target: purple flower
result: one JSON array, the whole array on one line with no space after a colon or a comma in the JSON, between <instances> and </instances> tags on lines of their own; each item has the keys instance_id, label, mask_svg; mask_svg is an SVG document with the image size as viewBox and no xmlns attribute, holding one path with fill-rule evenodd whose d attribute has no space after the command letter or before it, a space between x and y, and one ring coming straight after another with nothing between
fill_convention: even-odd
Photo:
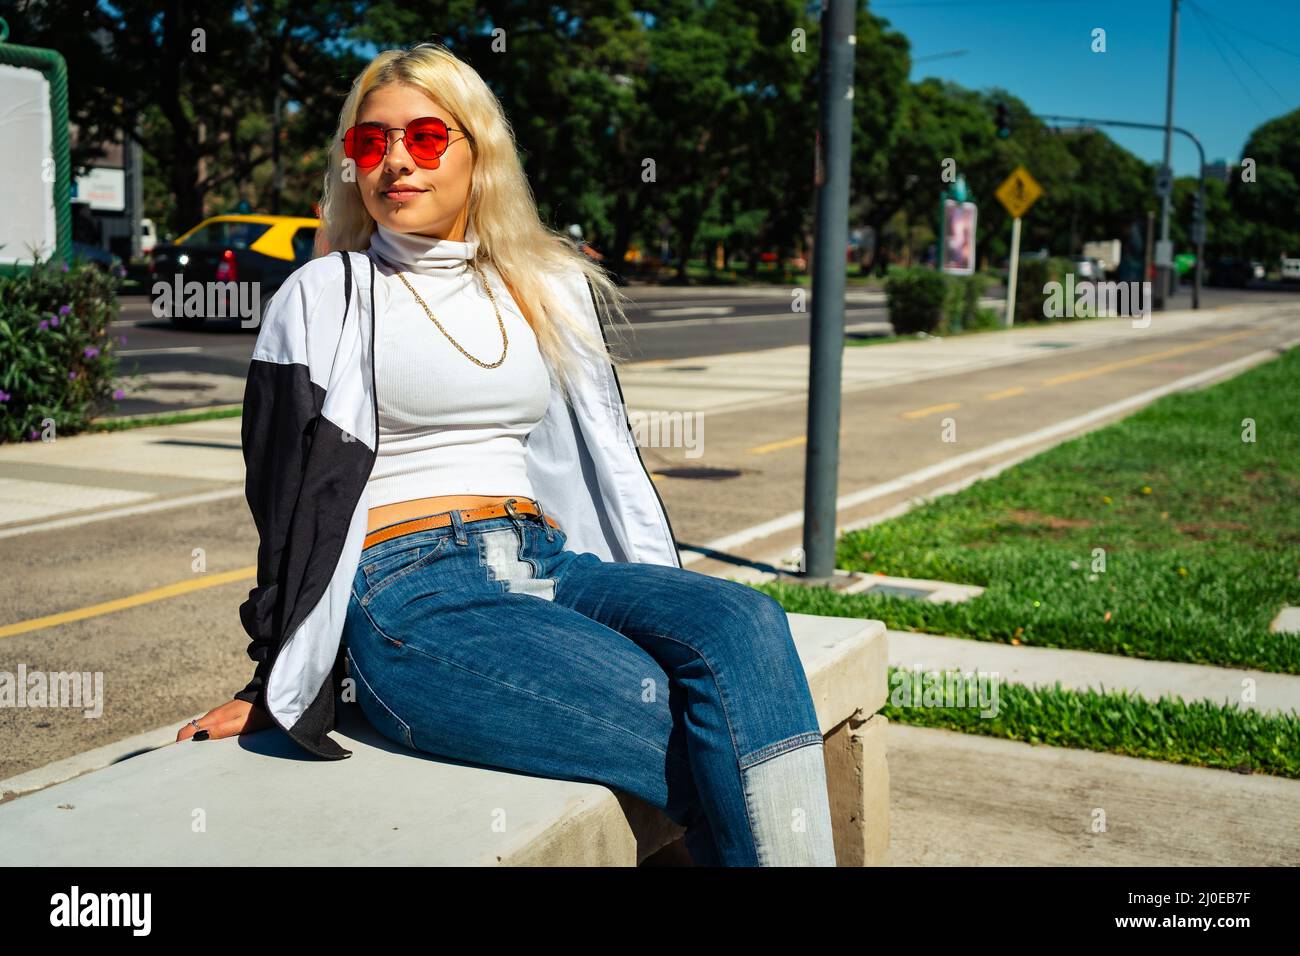
<instances>
[{"instance_id":1,"label":"purple flower","mask_svg":"<svg viewBox=\"0 0 1300 956\"><path fill-rule=\"evenodd\" d=\"M39 437L39 433L36 429L32 429L29 433L29 439L35 440Z\"/></svg>"},{"instance_id":2,"label":"purple flower","mask_svg":"<svg viewBox=\"0 0 1300 956\"><path fill-rule=\"evenodd\" d=\"M52 315L50 319L50 325L57 327L59 324L59 319L57 315Z\"/></svg>"},{"instance_id":3,"label":"purple flower","mask_svg":"<svg viewBox=\"0 0 1300 956\"><path fill-rule=\"evenodd\" d=\"M75 371L69 371L69 380L74 380L78 377L78 373Z\"/></svg>"},{"instance_id":4,"label":"purple flower","mask_svg":"<svg viewBox=\"0 0 1300 956\"><path fill-rule=\"evenodd\" d=\"M99 353L99 348L92 346L86 346L83 350L83 357L89 359L98 357Z\"/></svg>"},{"instance_id":5,"label":"purple flower","mask_svg":"<svg viewBox=\"0 0 1300 956\"><path fill-rule=\"evenodd\" d=\"M67 304L61 306L58 312L59 316L64 316L68 315L71 311L71 306Z\"/></svg>"},{"instance_id":6,"label":"purple flower","mask_svg":"<svg viewBox=\"0 0 1300 956\"><path fill-rule=\"evenodd\" d=\"M125 396L124 390L120 389L116 389L113 394L114 400L120 400Z\"/></svg>"},{"instance_id":7,"label":"purple flower","mask_svg":"<svg viewBox=\"0 0 1300 956\"><path fill-rule=\"evenodd\" d=\"M6 392L2 389L0 389L0 402L6 402L12 397L11 394Z\"/></svg>"},{"instance_id":8,"label":"purple flower","mask_svg":"<svg viewBox=\"0 0 1300 956\"><path fill-rule=\"evenodd\" d=\"M48 330L49 326L49 320L43 318L38 325L39 329L44 330Z\"/></svg>"},{"instance_id":9,"label":"purple flower","mask_svg":"<svg viewBox=\"0 0 1300 956\"><path fill-rule=\"evenodd\" d=\"M69 265L64 261L61 265L61 270L65 273L69 271Z\"/></svg>"}]
</instances>

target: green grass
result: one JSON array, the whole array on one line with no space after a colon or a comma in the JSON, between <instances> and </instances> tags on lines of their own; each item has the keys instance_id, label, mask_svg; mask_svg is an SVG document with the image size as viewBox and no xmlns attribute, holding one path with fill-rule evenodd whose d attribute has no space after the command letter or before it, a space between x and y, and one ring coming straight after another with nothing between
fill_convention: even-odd
<instances>
[{"instance_id":1,"label":"green grass","mask_svg":"<svg viewBox=\"0 0 1300 956\"><path fill-rule=\"evenodd\" d=\"M1130 692L1073 691L1059 686L1035 688L999 683L996 714L985 717L977 707L899 706L897 699L880 710L887 718L912 725L941 728L1031 743L1097 751L1205 767L1300 778L1300 716L1264 714L1204 701L1186 702L1169 696L1153 702ZM899 685L891 667L891 691Z\"/></svg>"},{"instance_id":2,"label":"green grass","mask_svg":"<svg viewBox=\"0 0 1300 956\"><path fill-rule=\"evenodd\" d=\"M1300 673L1300 636L1268 633L1269 623L1282 605L1300 605L1300 381L1300 348L1210 388L1166 396L1128 419L1076 438L953 495L939 498L898 518L840 537L836 559L840 568L982 585L987 589L979 598L960 604L934 605L906 599L849 595L777 582L759 586L793 611L882 619L891 628L1047 647L1070 648L1152 659ZM1257 441L1244 443L1242 421L1253 418Z\"/></svg>"}]
</instances>

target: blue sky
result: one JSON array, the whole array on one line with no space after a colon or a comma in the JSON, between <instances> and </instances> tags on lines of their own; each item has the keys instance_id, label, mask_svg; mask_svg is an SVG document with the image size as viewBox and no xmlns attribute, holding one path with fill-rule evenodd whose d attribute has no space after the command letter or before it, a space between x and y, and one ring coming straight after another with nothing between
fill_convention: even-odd
<instances>
[{"instance_id":1,"label":"blue sky","mask_svg":"<svg viewBox=\"0 0 1300 956\"><path fill-rule=\"evenodd\" d=\"M871 0L870 9L910 39L914 60L913 81L932 75L975 89L1003 87L1022 99L1036 113L1164 123L1170 10L1170 0ZM1183 0L1180 9L1174 120L1200 138L1208 160L1239 161L1246 138L1262 122L1300 107L1300 0ZM1162 157L1162 133L1108 129L1115 140L1142 158L1158 163ZM1172 160L1176 175L1196 175L1198 158L1193 144L1175 135ZM1106 53L1091 51L1093 28L1106 30ZM959 57L923 58L959 50L969 51Z\"/></svg>"}]
</instances>

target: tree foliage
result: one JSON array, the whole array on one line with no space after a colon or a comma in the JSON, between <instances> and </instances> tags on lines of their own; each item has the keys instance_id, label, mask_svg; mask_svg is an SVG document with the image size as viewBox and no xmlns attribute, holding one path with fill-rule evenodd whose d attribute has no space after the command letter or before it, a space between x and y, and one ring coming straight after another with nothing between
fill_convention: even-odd
<instances>
[{"instance_id":1,"label":"tree foliage","mask_svg":"<svg viewBox=\"0 0 1300 956\"><path fill-rule=\"evenodd\" d=\"M69 64L71 117L81 130L74 165L94 163L96 143L124 133L143 145L147 212L173 234L245 200L258 211L309 214L320 192L325 155L350 83L374 51L441 39L482 75L506 109L543 218L559 230L575 222L613 266L634 246L653 255L666 240L679 264L720 244L756 264L759 251L805 252L813 228L820 44L819 5L795 0L577 0L561 4L528 0L216 0L198 5L175 0L0 0L14 42L60 49ZM1122 238L1129 250L1144 243L1147 211L1156 208L1153 168L1099 131L1054 130L1033 118L1028 105L1004 90L975 91L929 77L912 82L909 40L861 4L856 22L850 222L872 228L889 258L905 258L918 234L927 242L937 230L945 160L952 160L979 206L980 256L996 264L1006 256L1010 223L993 191L1018 164L1027 167L1046 192L1023 221L1023 247L1067 256L1092 239ZM1211 183L1208 198L1209 247L1219 254L1300 252L1300 115L1298 110L1255 130L1243 152L1257 163L1257 182ZM1189 247L1193 181L1178 181L1173 238ZM1013 118L1011 137L998 139L994 123L996 103L1006 103Z\"/></svg>"}]
</instances>

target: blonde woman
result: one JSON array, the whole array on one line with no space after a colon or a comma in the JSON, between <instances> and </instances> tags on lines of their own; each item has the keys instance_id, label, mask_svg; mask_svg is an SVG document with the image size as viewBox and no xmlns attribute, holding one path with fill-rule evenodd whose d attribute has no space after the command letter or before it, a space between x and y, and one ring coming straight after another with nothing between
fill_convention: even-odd
<instances>
[{"instance_id":1,"label":"blonde woman","mask_svg":"<svg viewBox=\"0 0 1300 956\"><path fill-rule=\"evenodd\" d=\"M500 104L476 72L439 44L379 54L361 73L343 107L322 201L324 255L300 267L273 298L259 332L246 385L243 431L249 505L259 530L258 582L239 610L257 668L247 688L179 732L177 739L223 737L277 725L303 749L328 760L350 755L332 738L338 697L356 701L374 729L398 747L545 777L589 781L638 795L682 826L692 859L702 865L835 865L819 723L783 609L752 587L683 569L665 511L631 434L600 316L620 312L618 292L599 267L541 223Z\"/></svg>"}]
</instances>

